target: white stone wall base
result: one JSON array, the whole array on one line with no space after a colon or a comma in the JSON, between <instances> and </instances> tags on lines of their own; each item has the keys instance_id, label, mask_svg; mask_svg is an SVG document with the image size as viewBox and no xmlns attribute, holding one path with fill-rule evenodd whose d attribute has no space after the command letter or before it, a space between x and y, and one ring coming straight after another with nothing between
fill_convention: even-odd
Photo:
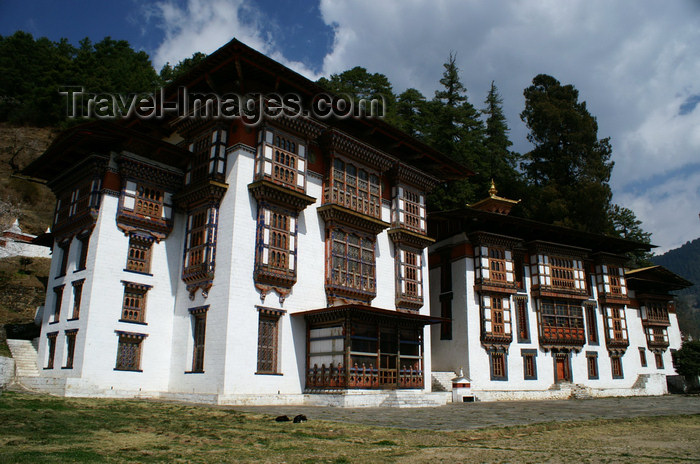
<instances>
[{"instance_id":1,"label":"white stone wall base","mask_svg":"<svg viewBox=\"0 0 700 464\"><path fill-rule=\"evenodd\" d=\"M579 384L557 384L546 390L485 390L473 389L473 394L477 401L503 401L573 399L581 399L597 397L636 396L657 396L667 394L666 376L662 374L640 374L632 388L596 388Z\"/></svg>"}]
</instances>

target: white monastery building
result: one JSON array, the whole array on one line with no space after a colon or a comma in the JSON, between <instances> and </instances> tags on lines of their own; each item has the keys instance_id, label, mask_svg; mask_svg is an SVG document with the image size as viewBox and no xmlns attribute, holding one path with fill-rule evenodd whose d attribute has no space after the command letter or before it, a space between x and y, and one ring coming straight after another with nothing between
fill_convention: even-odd
<instances>
[{"instance_id":1,"label":"white monastery building","mask_svg":"<svg viewBox=\"0 0 700 464\"><path fill-rule=\"evenodd\" d=\"M268 115L254 126L237 119L172 115L160 118L88 123L65 131L24 173L47 181L58 199L53 227L53 257L42 321L37 362L47 389L69 396L156 397L233 404L429 405L450 401L450 393L431 393L433 376L450 379L462 368L470 383L468 396L481 400L569 396L577 388L596 394L663 394L666 390L665 375L674 374L669 350L680 347L680 334L668 291L688 283L659 267L624 274L624 253L647 245L555 227L508 216L508 201L495 196L468 208L426 216L426 193L438 184L469 176L471 171L376 118L327 118ZM177 102L179 88L203 94L299 95L305 108L322 88L234 39L166 89L166 102Z\"/></svg>"}]
</instances>

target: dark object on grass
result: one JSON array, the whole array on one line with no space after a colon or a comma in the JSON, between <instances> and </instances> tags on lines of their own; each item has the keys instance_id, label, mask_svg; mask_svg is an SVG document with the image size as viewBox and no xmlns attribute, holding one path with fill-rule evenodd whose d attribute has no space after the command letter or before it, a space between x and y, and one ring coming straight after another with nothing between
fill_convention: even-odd
<instances>
[{"instance_id":1,"label":"dark object on grass","mask_svg":"<svg viewBox=\"0 0 700 464\"><path fill-rule=\"evenodd\" d=\"M293 423L307 422L307 418L305 415L301 414L298 415L293 418Z\"/></svg>"},{"instance_id":2,"label":"dark object on grass","mask_svg":"<svg viewBox=\"0 0 700 464\"><path fill-rule=\"evenodd\" d=\"M289 416L283 415L275 418L275 421L280 422L289 422L290 420Z\"/></svg>"}]
</instances>

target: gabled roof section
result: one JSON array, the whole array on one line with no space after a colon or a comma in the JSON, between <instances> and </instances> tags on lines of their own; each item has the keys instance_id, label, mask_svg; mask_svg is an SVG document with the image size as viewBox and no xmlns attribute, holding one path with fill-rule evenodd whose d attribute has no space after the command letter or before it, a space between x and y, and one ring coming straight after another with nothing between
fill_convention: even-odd
<instances>
[{"instance_id":1,"label":"gabled roof section","mask_svg":"<svg viewBox=\"0 0 700 464\"><path fill-rule=\"evenodd\" d=\"M650 288L657 289L661 289L667 291L681 290L693 286L694 284L664 267L659 265L645 267L627 271L625 275L630 287L634 289L646 289Z\"/></svg>"},{"instance_id":2,"label":"gabled roof section","mask_svg":"<svg viewBox=\"0 0 700 464\"><path fill-rule=\"evenodd\" d=\"M644 250L648 251L656 246L626 239L581 231L569 228L493 212L483 211L468 207L440 212L429 213L429 235L439 241L463 232L485 232L497 234L505 234L520 239L524 242L541 241L588 249L597 252L619 254L637 250Z\"/></svg>"},{"instance_id":3,"label":"gabled roof section","mask_svg":"<svg viewBox=\"0 0 700 464\"><path fill-rule=\"evenodd\" d=\"M273 92L281 95L292 93L299 95L304 109L310 108L312 99L319 94L330 93L314 82L237 40L233 39L210 55L193 69L168 85L164 90L165 100L175 101L181 88L185 87L190 92L214 93L220 95L231 93L242 95L253 93L269 94ZM474 174L470 169L454 161L447 156L378 118L357 118L350 117L343 119L314 120L329 128L336 128L413 166L443 181L461 179ZM128 124L138 130L160 132L159 138L169 135L174 117L161 120L132 120Z\"/></svg>"},{"instance_id":4,"label":"gabled roof section","mask_svg":"<svg viewBox=\"0 0 700 464\"><path fill-rule=\"evenodd\" d=\"M112 152L128 151L177 168L184 168L186 161L191 154L186 150L169 143L155 139L138 131L124 127L116 123L105 121L94 121L78 125L61 133L41 156L28 165L23 171L25 175L44 180L51 180L66 172L69 168L78 164L90 155L97 153L107 155Z\"/></svg>"}]
</instances>

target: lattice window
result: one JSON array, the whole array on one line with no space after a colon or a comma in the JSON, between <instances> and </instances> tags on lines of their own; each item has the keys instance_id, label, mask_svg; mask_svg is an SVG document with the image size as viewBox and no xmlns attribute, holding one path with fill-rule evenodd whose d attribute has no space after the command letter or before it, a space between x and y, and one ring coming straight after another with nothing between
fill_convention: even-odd
<instances>
[{"instance_id":1,"label":"lattice window","mask_svg":"<svg viewBox=\"0 0 700 464\"><path fill-rule=\"evenodd\" d=\"M213 268L215 254L216 232L218 210L214 207L203 207L188 214L185 245L184 272L185 277L191 274L209 271Z\"/></svg>"},{"instance_id":2,"label":"lattice window","mask_svg":"<svg viewBox=\"0 0 700 464\"><path fill-rule=\"evenodd\" d=\"M397 279L397 295L399 299L404 298L418 302L422 302L423 298L422 285L422 252L414 250L409 250L397 247L398 266Z\"/></svg>"},{"instance_id":3,"label":"lattice window","mask_svg":"<svg viewBox=\"0 0 700 464\"><path fill-rule=\"evenodd\" d=\"M326 185L324 199L326 203L334 203L364 214L377 218L381 218L381 192L379 178L377 174L363 167L359 167L336 156L333 161L330 179Z\"/></svg>"},{"instance_id":4,"label":"lattice window","mask_svg":"<svg viewBox=\"0 0 700 464\"><path fill-rule=\"evenodd\" d=\"M191 161L188 164L185 175L185 184L198 183L210 179L221 181L225 180L227 131L223 129L217 128L210 133L206 133L199 137L192 143L189 144L189 151L194 154Z\"/></svg>"},{"instance_id":5,"label":"lattice window","mask_svg":"<svg viewBox=\"0 0 700 464\"><path fill-rule=\"evenodd\" d=\"M130 235L129 244L127 257L126 270L144 273L150 273L151 257L151 252L153 241L137 235Z\"/></svg>"},{"instance_id":6,"label":"lattice window","mask_svg":"<svg viewBox=\"0 0 700 464\"><path fill-rule=\"evenodd\" d=\"M478 278L483 279L488 282L513 284L515 281L515 276L513 266L513 260L511 251L500 247L488 246L480 246L475 248L476 273Z\"/></svg>"},{"instance_id":7,"label":"lattice window","mask_svg":"<svg viewBox=\"0 0 700 464\"><path fill-rule=\"evenodd\" d=\"M598 344L598 332L597 328L596 307L595 305L584 305L586 312L587 326L588 342L592 344Z\"/></svg>"},{"instance_id":8,"label":"lattice window","mask_svg":"<svg viewBox=\"0 0 700 464\"><path fill-rule=\"evenodd\" d=\"M71 331L66 331L66 357L65 364L64 368L68 369L72 369L73 367L75 351L76 342L77 330Z\"/></svg>"},{"instance_id":9,"label":"lattice window","mask_svg":"<svg viewBox=\"0 0 700 464\"><path fill-rule=\"evenodd\" d=\"M189 309L193 319L193 353L192 372L199 373L204 372L205 334L206 336L206 318L208 306Z\"/></svg>"},{"instance_id":10,"label":"lattice window","mask_svg":"<svg viewBox=\"0 0 700 464\"><path fill-rule=\"evenodd\" d=\"M668 335L666 327L659 327L656 326L652 327L646 327L645 329L647 340L650 345L661 346L667 346L669 342L668 341Z\"/></svg>"},{"instance_id":11,"label":"lattice window","mask_svg":"<svg viewBox=\"0 0 700 464\"><path fill-rule=\"evenodd\" d=\"M255 166L256 179L268 179L276 183L301 192L305 192L306 180L306 145L297 139L274 129L268 128L259 131L259 145Z\"/></svg>"},{"instance_id":12,"label":"lattice window","mask_svg":"<svg viewBox=\"0 0 700 464\"><path fill-rule=\"evenodd\" d=\"M330 284L371 293L376 292L374 238L344 231L334 228L331 232L331 251Z\"/></svg>"},{"instance_id":13,"label":"lattice window","mask_svg":"<svg viewBox=\"0 0 700 464\"><path fill-rule=\"evenodd\" d=\"M656 368L659 369L664 369L664 364L663 357L662 353L657 353L659 352L655 353L655 360Z\"/></svg>"},{"instance_id":14,"label":"lattice window","mask_svg":"<svg viewBox=\"0 0 700 464\"><path fill-rule=\"evenodd\" d=\"M285 210L262 206L259 208L258 227L257 267L266 271L284 276L292 277L296 276L296 240L297 236L296 225L296 218L294 214Z\"/></svg>"},{"instance_id":15,"label":"lattice window","mask_svg":"<svg viewBox=\"0 0 700 464\"><path fill-rule=\"evenodd\" d=\"M57 322L60 320L60 316L62 304L63 293L64 289L64 285L54 287L54 309L52 322Z\"/></svg>"},{"instance_id":16,"label":"lattice window","mask_svg":"<svg viewBox=\"0 0 700 464\"><path fill-rule=\"evenodd\" d=\"M548 287L558 290L581 292L586 292L585 273L582 261L577 259L558 256L539 255L531 255L531 265L533 285Z\"/></svg>"},{"instance_id":17,"label":"lattice window","mask_svg":"<svg viewBox=\"0 0 700 464\"><path fill-rule=\"evenodd\" d=\"M490 335L502 337L510 337L512 333L511 327L510 306L510 298L499 295L483 295L482 300L483 328L485 335Z\"/></svg>"},{"instance_id":18,"label":"lattice window","mask_svg":"<svg viewBox=\"0 0 700 464\"><path fill-rule=\"evenodd\" d=\"M527 302L526 298L516 297L515 300L517 315L518 333L518 337L520 342L525 342L530 340L529 327L529 321L527 307Z\"/></svg>"},{"instance_id":19,"label":"lattice window","mask_svg":"<svg viewBox=\"0 0 700 464\"><path fill-rule=\"evenodd\" d=\"M587 365L588 377L590 379L599 379L598 368L598 361L596 352L586 352Z\"/></svg>"},{"instance_id":20,"label":"lattice window","mask_svg":"<svg viewBox=\"0 0 700 464\"><path fill-rule=\"evenodd\" d=\"M639 350L640 361L641 367L647 367L647 362L646 351L644 348L640 347Z\"/></svg>"},{"instance_id":21,"label":"lattice window","mask_svg":"<svg viewBox=\"0 0 700 464\"><path fill-rule=\"evenodd\" d=\"M411 189L402 186L394 187L394 201L393 220L394 226L401 226L420 233L425 233L426 229L426 213L425 196Z\"/></svg>"},{"instance_id":22,"label":"lattice window","mask_svg":"<svg viewBox=\"0 0 700 464\"><path fill-rule=\"evenodd\" d=\"M146 285L122 281L124 285L124 291L122 313L120 321L125 322L145 323L146 301L146 296L147 292L151 287Z\"/></svg>"},{"instance_id":23,"label":"lattice window","mask_svg":"<svg viewBox=\"0 0 700 464\"><path fill-rule=\"evenodd\" d=\"M278 373L278 333L279 317L265 315L260 312L258 330L258 350L257 373L270 374L274 374Z\"/></svg>"},{"instance_id":24,"label":"lattice window","mask_svg":"<svg viewBox=\"0 0 700 464\"><path fill-rule=\"evenodd\" d=\"M540 319L541 329L540 338L550 341L554 340L566 342L567 341L577 344L585 344L585 338L582 306L578 303L574 303L563 300L542 299L540 302Z\"/></svg>"},{"instance_id":25,"label":"lattice window","mask_svg":"<svg viewBox=\"0 0 700 464\"><path fill-rule=\"evenodd\" d=\"M46 369L53 369L54 365L56 349L56 341L58 333L59 332L47 333L47 360Z\"/></svg>"},{"instance_id":26,"label":"lattice window","mask_svg":"<svg viewBox=\"0 0 700 464\"><path fill-rule=\"evenodd\" d=\"M59 276L63 276L66 274L68 265L70 246L70 240L67 240L57 246L60 250L61 254L60 268L59 268L57 277Z\"/></svg>"},{"instance_id":27,"label":"lattice window","mask_svg":"<svg viewBox=\"0 0 700 464\"><path fill-rule=\"evenodd\" d=\"M523 362L524 380L537 380L536 359L536 350L520 350L523 358Z\"/></svg>"},{"instance_id":28,"label":"lattice window","mask_svg":"<svg viewBox=\"0 0 700 464\"><path fill-rule=\"evenodd\" d=\"M596 270L598 285L597 285L599 294L602 294L619 297L627 297L627 291L623 268L615 266L601 265L596 266Z\"/></svg>"},{"instance_id":29,"label":"lattice window","mask_svg":"<svg viewBox=\"0 0 700 464\"><path fill-rule=\"evenodd\" d=\"M621 357L615 353L610 356L611 363L612 379L619 379L623 378L623 371Z\"/></svg>"},{"instance_id":30,"label":"lattice window","mask_svg":"<svg viewBox=\"0 0 700 464\"><path fill-rule=\"evenodd\" d=\"M73 310L71 319L79 319L80 312L84 279L80 279L82 280L72 282L73 290Z\"/></svg>"},{"instance_id":31,"label":"lattice window","mask_svg":"<svg viewBox=\"0 0 700 464\"><path fill-rule=\"evenodd\" d=\"M172 218L172 194L151 186L137 183L131 180L127 180L123 189L121 203L123 209L146 218L168 220Z\"/></svg>"},{"instance_id":32,"label":"lattice window","mask_svg":"<svg viewBox=\"0 0 700 464\"><path fill-rule=\"evenodd\" d=\"M101 183L100 179L92 179L84 182L74 189L65 193L59 197L54 218L54 228L69 219L85 212L90 208L99 207L99 202Z\"/></svg>"},{"instance_id":33,"label":"lattice window","mask_svg":"<svg viewBox=\"0 0 700 464\"><path fill-rule=\"evenodd\" d=\"M646 303L641 309L642 319L648 322L659 323L666 325L669 323L668 304L664 301L652 301L654 300L645 302Z\"/></svg>"},{"instance_id":34,"label":"lattice window","mask_svg":"<svg viewBox=\"0 0 700 464\"><path fill-rule=\"evenodd\" d=\"M116 365L115 370L140 371L142 348L142 341L148 336L145 334L138 334L134 333L117 331L119 338L118 344Z\"/></svg>"},{"instance_id":35,"label":"lattice window","mask_svg":"<svg viewBox=\"0 0 700 464\"><path fill-rule=\"evenodd\" d=\"M82 270L86 269L89 246L90 235L86 235L78 238L78 242L80 246L79 250L79 254L78 265L76 270Z\"/></svg>"},{"instance_id":36,"label":"lattice window","mask_svg":"<svg viewBox=\"0 0 700 464\"><path fill-rule=\"evenodd\" d=\"M605 307L606 315L607 335L609 341L622 341L626 342L628 340L626 319L624 309L623 307L611 306Z\"/></svg>"},{"instance_id":37,"label":"lattice window","mask_svg":"<svg viewBox=\"0 0 700 464\"><path fill-rule=\"evenodd\" d=\"M506 353L502 351L490 351L491 376L491 380L507 380L506 361Z\"/></svg>"}]
</instances>

